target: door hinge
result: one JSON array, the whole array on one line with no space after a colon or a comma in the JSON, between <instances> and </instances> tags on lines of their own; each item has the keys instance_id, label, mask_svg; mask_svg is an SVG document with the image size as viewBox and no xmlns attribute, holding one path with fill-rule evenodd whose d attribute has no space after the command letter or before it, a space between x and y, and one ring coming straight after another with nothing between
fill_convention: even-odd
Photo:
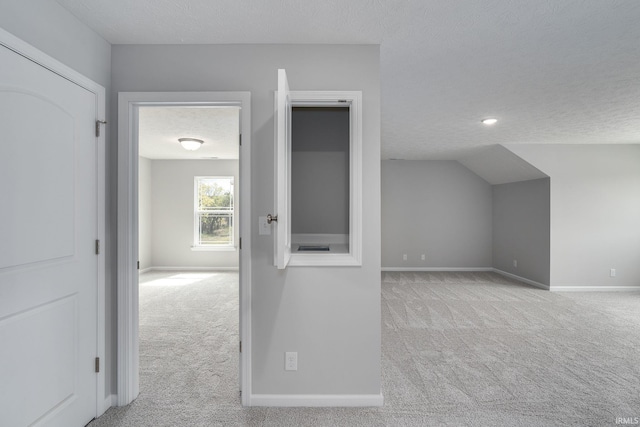
<instances>
[{"instance_id":1,"label":"door hinge","mask_svg":"<svg viewBox=\"0 0 640 427\"><path fill-rule=\"evenodd\" d=\"M140 261L137 261L137 270L140 270Z\"/></svg>"},{"instance_id":2,"label":"door hinge","mask_svg":"<svg viewBox=\"0 0 640 427\"><path fill-rule=\"evenodd\" d=\"M239 137L239 144L241 147L242 143L242 134L240 134Z\"/></svg>"},{"instance_id":3,"label":"door hinge","mask_svg":"<svg viewBox=\"0 0 640 427\"><path fill-rule=\"evenodd\" d=\"M97 256L100 252L100 240L96 239L95 242L95 253Z\"/></svg>"},{"instance_id":4,"label":"door hinge","mask_svg":"<svg viewBox=\"0 0 640 427\"><path fill-rule=\"evenodd\" d=\"M239 344L239 351L241 354L242 350L242 341L240 341Z\"/></svg>"},{"instance_id":5,"label":"door hinge","mask_svg":"<svg viewBox=\"0 0 640 427\"><path fill-rule=\"evenodd\" d=\"M97 357L95 359L95 372L98 373L100 372L100 359L101 358Z\"/></svg>"},{"instance_id":6,"label":"door hinge","mask_svg":"<svg viewBox=\"0 0 640 427\"><path fill-rule=\"evenodd\" d=\"M242 238L240 238L239 241L239 248L241 251L242 247Z\"/></svg>"},{"instance_id":7,"label":"door hinge","mask_svg":"<svg viewBox=\"0 0 640 427\"><path fill-rule=\"evenodd\" d=\"M96 120L95 125L95 136L98 137L100 136L100 125L103 124L107 124L107 121Z\"/></svg>"}]
</instances>

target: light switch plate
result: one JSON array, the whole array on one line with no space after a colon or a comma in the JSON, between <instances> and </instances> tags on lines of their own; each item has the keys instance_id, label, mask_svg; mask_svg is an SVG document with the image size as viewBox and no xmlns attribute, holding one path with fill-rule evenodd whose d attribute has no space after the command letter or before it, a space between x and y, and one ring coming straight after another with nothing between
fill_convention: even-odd
<instances>
[{"instance_id":1,"label":"light switch plate","mask_svg":"<svg viewBox=\"0 0 640 427\"><path fill-rule=\"evenodd\" d=\"M259 218L258 225L259 235L271 235L271 226L267 221L267 217L265 216L260 216Z\"/></svg>"}]
</instances>

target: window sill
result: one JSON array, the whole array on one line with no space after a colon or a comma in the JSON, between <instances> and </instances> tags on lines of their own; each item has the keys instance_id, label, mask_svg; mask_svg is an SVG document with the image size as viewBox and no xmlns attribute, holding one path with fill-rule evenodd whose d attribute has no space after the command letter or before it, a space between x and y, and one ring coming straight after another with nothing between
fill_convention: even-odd
<instances>
[{"instance_id":1,"label":"window sill","mask_svg":"<svg viewBox=\"0 0 640 427\"><path fill-rule=\"evenodd\" d=\"M191 249L193 251L202 251L206 252L210 251L215 252L234 252L238 249L234 246L192 246Z\"/></svg>"}]
</instances>

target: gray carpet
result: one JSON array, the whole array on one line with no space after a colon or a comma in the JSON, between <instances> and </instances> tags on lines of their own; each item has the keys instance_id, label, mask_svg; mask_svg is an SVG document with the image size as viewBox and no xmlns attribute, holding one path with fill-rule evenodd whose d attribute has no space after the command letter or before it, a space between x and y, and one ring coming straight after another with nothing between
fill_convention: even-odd
<instances>
[{"instance_id":1,"label":"gray carpet","mask_svg":"<svg viewBox=\"0 0 640 427\"><path fill-rule=\"evenodd\" d=\"M152 273L141 276L140 297L141 394L129 407L113 408L89 426L449 426L616 426L616 417L640 417L640 293L552 293L520 284L492 273L382 273L382 371L385 406L381 408L241 408L238 396L238 360L237 345L238 315L237 273Z\"/></svg>"}]
</instances>

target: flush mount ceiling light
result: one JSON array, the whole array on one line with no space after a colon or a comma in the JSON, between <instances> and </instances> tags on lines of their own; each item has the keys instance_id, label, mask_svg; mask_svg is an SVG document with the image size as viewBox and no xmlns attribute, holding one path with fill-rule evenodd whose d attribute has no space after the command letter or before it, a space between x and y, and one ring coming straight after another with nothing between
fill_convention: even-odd
<instances>
[{"instance_id":1,"label":"flush mount ceiling light","mask_svg":"<svg viewBox=\"0 0 640 427\"><path fill-rule=\"evenodd\" d=\"M198 150L204 142L204 141L198 139L192 138L179 138L178 140L181 145L185 150L192 151Z\"/></svg>"},{"instance_id":2,"label":"flush mount ceiling light","mask_svg":"<svg viewBox=\"0 0 640 427\"><path fill-rule=\"evenodd\" d=\"M481 119L481 124L482 123L489 126L497 123L497 119L493 118L486 118L482 120Z\"/></svg>"}]
</instances>

